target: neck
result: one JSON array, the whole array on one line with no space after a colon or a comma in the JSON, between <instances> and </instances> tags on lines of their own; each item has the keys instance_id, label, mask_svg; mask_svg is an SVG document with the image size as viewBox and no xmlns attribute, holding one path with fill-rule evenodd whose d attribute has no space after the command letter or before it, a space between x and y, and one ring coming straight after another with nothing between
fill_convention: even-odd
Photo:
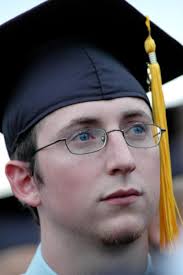
<instances>
[{"instance_id":1,"label":"neck","mask_svg":"<svg viewBox=\"0 0 183 275\"><path fill-rule=\"evenodd\" d=\"M135 241L124 245L112 245L108 246L99 241L93 240L89 241L82 237L70 234L63 234L63 236L51 233L49 237L48 229L47 232L42 232L42 253L44 258L48 264L57 274L68 275L76 274L77 275L111 274L118 274L117 272L123 270L123 274L143 274L147 267L147 259L148 249L147 234L145 233ZM133 264L131 263L133 258Z\"/></svg>"}]
</instances>

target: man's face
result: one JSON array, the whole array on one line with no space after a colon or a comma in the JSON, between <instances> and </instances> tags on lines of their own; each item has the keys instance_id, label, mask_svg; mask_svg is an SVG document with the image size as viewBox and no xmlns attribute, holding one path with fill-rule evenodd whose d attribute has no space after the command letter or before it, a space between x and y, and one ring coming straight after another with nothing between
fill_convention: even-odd
<instances>
[{"instance_id":1,"label":"man's face","mask_svg":"<svg viewBox=\"0 0 183 275\"><path fill-rule=\"evenodd\" d=\"M127 242L143 233L149 224L156 210L159 199L159 146L151 148L134 148L128 146L120 132L111 132L108 137L108 143L103 149L97 152L83 155L75 155L69 152L65 145L64 141L60 142L37 153L37 157L41 176L44 184L39 190L40 194L41 203L38 209L40 215L41 223L54 228L55 232L72 232L72 234L78 234L89 239L98 240L110 244L114 242ZM150 109L143 100L135 98L121 98L113 100L82 103L69 106L58 110L45 118L40 124L37 142L38 148L48 144L58 139L68 137L76 131L88 128L102 128L107 131L126 128L136 122L152 123L152 119Z\"/></svg>"}]
</instances>

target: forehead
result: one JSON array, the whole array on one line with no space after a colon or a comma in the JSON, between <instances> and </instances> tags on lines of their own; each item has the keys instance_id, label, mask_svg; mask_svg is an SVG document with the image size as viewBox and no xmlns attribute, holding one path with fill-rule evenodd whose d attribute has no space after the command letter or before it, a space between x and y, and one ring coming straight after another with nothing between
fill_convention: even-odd
<instances>
[{"instance_id":1,"label":"forehead","mask_svg":"<svg viewBox=\"0 0 183 275\"><path fill-rule=\"evenodd\" d=\"M149 107L145 101L139 98L127 97L122 97L124 98L119 98L111 100L92 101L88 102L81 103L75 104L62 108L61 108L50 114L43 119L40 124L47 126L59 122L60 127L64 127L68 125L71 121L87 117L95 118L96 119L106 121L112 120L116 118L123 118L127 113L130 117L130 114L149 117L149 119L152 119L152 115L151 111Z\"/></svg>"}]
</instances>

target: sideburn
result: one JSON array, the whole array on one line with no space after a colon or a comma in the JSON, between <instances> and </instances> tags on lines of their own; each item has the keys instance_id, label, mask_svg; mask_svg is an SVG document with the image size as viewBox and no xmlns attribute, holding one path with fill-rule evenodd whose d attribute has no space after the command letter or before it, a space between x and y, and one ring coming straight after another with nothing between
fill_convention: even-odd
<instances>
[{"instance_id":1,"label":"sideburn","mask_svg":"<svg viewBox=\"0 0 183 275\"><path fill-rule=\"evenodd\" d=\"M37 184L38 182L38 187L44 184L44 182L43 175L42 175L38 160L36 159L34 159L34 165L32 171L33 171L33 175L31 176L35 177Z\"/></svg>"}]
</instances>

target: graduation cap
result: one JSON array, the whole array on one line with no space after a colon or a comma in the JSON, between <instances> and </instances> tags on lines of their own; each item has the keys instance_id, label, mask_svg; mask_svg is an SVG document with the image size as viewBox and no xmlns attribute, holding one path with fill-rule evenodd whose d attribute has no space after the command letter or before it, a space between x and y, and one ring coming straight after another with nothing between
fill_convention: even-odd
<instances>
[{"instance_id":1,"label":"graduation cap","mask_svg":"<svg viewBox=\"0 0 183 275\"><path fill-rule=\"evenodd\" d=\"M147 20L145 25L146 18L127 2L123 0L76 0L50 0L2 25L0 29L0 60L1 64L0 81L0 112L1 124L0 129L5 137L6 144L10 157L14 151L19 138L44 117L58 108L81 102L100 100L107 100L119 97L132 96L141 98L149 104L146 94L149 89L149 83L147 83L147 64L149 60L148 53L153 64L148 65L150 72L150 89L155 92L153 103L153 111L154 119L161 127L166 128L166 119L161 92L161 82L165 83L183 74L183 49L181 45L157 26ZM170 164L167 172L167 162L170 163L168 149L168 137L166 133L160 146L163 161L161 167L161 196L160 200L161 232L162 246L172 240L177 233L174 200L173 196ZM157 59L161 66L161 79L159 66L155 57L155 44L151 37L151 32L156 43L157 49Z\"/></svg>"}]
</instances>

